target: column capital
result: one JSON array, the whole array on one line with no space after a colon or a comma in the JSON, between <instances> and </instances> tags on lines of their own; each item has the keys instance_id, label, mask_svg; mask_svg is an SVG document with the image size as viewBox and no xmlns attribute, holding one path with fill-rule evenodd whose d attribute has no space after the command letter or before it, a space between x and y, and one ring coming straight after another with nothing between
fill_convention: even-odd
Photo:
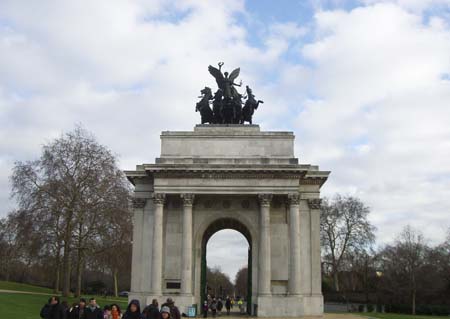
<instances>
[{"instance_id":1,"label":"column capital","mask_svg":"<svg viewBox=\"0 0 450 319\"><path fill-rule=\"evenodd\" d=\"M155 204L159 204L163 205L165 201L165 193L153 193L152 196L153 201Z\"/></svg>"},{"instance_id":2,"label":"column capital","mask_svg":"<svg viewBox=\"0 0 450 319\"><path fill-rule=\"evenodd\" d=\"M268 193L264 193L262 194L258 194L258 196L259 202L261 206L270 206L273 195Z\"/></svg>"},{"instance_id":3,"label":"column capital","mask_svg":"<svg viewBox=\"0 0 450 319\"><path fill-rule=\"evenodd\" d=\"M314 199L309 199L307 200L309 208L312 209L320 209L321 203L322 200L320 198L316 198Z\"/></svg>"},{"instance_id":4,"label":"column capital","mask_svg":"<svg viewBox=\"0 0 450 319\"><path fill-rule=\"evenodd\" d=\"M288 201L289 205L299 205L300 203L300 194L298 193L292 193L288 194Z\"/></svg>"},{"instance_id":5,"label":"column capital","mask_svg":"<svg viewBox=\"0 0 450 319\"><path fill-rule=\"evenodd\" d=\"M133 208L137 209L141 209L144 208L147 201L147 198L132 198L132 202Z\"/></svg>"},{"instance_id":6,"label":"column capital","mask_svg":"<svg viewBox=\"0 0 450 319\"><path fill-rule=\"evenodd\" d=\"M180 198L181 197L183 201L183 205L186 206L192 206L194 201L195 195L196 194L190 193L184 193L180 194Z\"/></svg>"}]
</instances>

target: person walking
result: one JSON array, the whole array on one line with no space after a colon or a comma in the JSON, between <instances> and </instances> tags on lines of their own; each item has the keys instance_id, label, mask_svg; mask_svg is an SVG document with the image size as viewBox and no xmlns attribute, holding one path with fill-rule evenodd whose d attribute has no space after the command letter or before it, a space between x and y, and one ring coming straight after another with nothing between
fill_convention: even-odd
<instances>
[{"instance_id":1,"label":"person walking","mask_svg":"<svg viewBox=\"0 0 450 319\"><path fill-rule=\"evenodd\" d=\"M161 306L163 307L165 306L169 307L170 311L170 315L171 319L181 319L181 315L179 310L178 307L175 306L175 303L173 299L171 298L169 298L165 301L167 302Z\"/></svg>"},{"instance_id":2,"label":"person walking","mask_svg":"<svg viewBox=\"0 0 450 319\"><path fill-rule=\"evenodd\" d=\"M159 305L157 299L153 299L151 304L144 308L143 313L144 317L147 319L159 319L161 318L161 314L159 310Z\"/></svg>"},{"instance_id":3,"label":"person walking","mask_svg":"<svg viewBox=\"0 0 450 319\"><path fill-rule=\"evenodd\" d=\"M47 303L42 307L40 313L40 317L43 319L47 319L49 318L50 310L52 305L51 304L52 298L49 298Z\"/></svg>"},{"instance_id":4,"label":"person walking","mask_svg":"<svg viewBox=\"0 0 450 319\"><path fill-rule=\"evenodd\" d=\"M162 319L170 319L171 317L171 311L169 307L167 306L163 306L161 309L160 314Z\"/></svg>"},{"instance_id":5,"label":"person walking","mask_svg":"<svg viewBox=\"0 0 450 319\"><path fill-rule=\"evenodd\" d=\"M225 302L225 306L227 313L228 317L230 315L231 303L231 299L228 295Z\"/></svg>"},{"instance_id":6,"label":"person walking","mask_svg":"<svg viewBox=\"0 0 450 319\"><path fill-rule=\"evenodd\" d=\"M245 313L244 310L244 305L243 300L241 297L238 302L238 305L240 312L241 315Z\"/></svg>"},{"instance_id":7,"label":"person walking","mask_svg":"<svg viewBox=\"0 0 450 319\"><path fill-rule=\"evenodd\" d=\"M65 308L60 304L60 300L58 296L52 296L49 301L49 305L46 310L44 314L45 315L43 318L41 313L41 318L50 319L65 319L67 318ZM42 313L42 309L41 312Z\"/></svg>"},{"instance_id":8,"label":"person walking","mask_svg":"<svg viewBox=\"0 0 450 319\"><path fill-rule=\"evenodd\" d=\"M218 315L221 316L221 314L223 307L223 303L221 298L219 298L217 303L217 307Z\"/></svg>"},{"instance_id":9,"label":"person walking","mask_svg":"<svg viewBox=\"0 0 450 319\"><path fill-rule=\"evenodd\" d=\"M130 301L130 302L125 313L122 318L125 319L144 319L144 317L141 313L140 306L140 302L136 299L134 299Z\"/></svg>"},{"instance_id":10,"label":"person walking","mask_svg":"<svg viewBox=\"0 0 450 319\"><path fill-rule=\"evenodd\" d=\"M71 319L83 319L85 318L84 314L86 309L86 301L84 298L80 298L79 303L73 307L72 308L69 313L68 318Z\"/></svg>"},{"instance_id":11,"label":"person walking","mask_svg":"<svg viewBox=\"0 0 450 319\"><path fill-rule=\"evenodd\" d=\"M86 308L85 310L83 319L103 319L103 312L102 310L96 302L96 299L94 298L90 298L89 300L89 304Z\"/></svg>"},{"instance_id":12,"label":"person walking","mask_svg":"<svg viewBox=\"0 0 450 319\"><path fill-rule=\"evenodd\" d=\"M215 298L213 298L211 304L210 303L210 308L212 313L212 317L215 318L217 313L217 302Z\"/></svg>"},{"instance_id":13,"label":"person walking","mask_svg":"<svg viewBox=\"0 0 450 319\"><path fill-rule=\"evenodd\" d=\"M203 304L203 318L207 318L209 307L208 302L206 299Z\"/></svg>"},{"instance_id":14,"label":"person walking","mask_svg":"<svg viewBox=\"0 0 450 319\"><path fill-rule=\"evenodd\" d=\"M121 319L122 317L121 309L120 309L119 305L115 304L112 304L111 307L111 314L109 319Z\"/></svg>"}]
</instances>

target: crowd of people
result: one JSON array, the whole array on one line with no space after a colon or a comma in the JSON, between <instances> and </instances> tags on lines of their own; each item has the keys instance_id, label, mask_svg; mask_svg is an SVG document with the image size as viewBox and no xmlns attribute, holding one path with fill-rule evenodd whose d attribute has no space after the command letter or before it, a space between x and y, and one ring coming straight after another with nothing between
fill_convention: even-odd
<instances>
[{"instance_id":1,"label":"crowd of people","mask_svg":"<svg viewBox=\"0 0 450 319\"><path fill-rule=\"evenodd\" d=\"M203 318L207 318L209 311L215 319L217 315L221 316L224 305L226 310L227 315L230 315L231 310L234 306L236 302L234 298L227 296L225 300L225 305L221 298L217 299L208 295L202 306L203 314ZM239 308L240 314L245 314L244 303L242 298L238 298L237 304Z\"/></svg>"},{"instance_id":2,"label":"crowd of people","mask_svg":"<svg viewBox=\"0 0 450 319\"><path fill-rule=\"evenodd\" d=\"M98 305L95 298L90 298L88 304L83 297L78 302L69 306L66 301L60 302L59 296L52 296L41 310L40 315L42 319L181 319L180 311L175 305L174 301L170 298L159 308L158 300L154 299L151 304L147 306L141 311L140 302L135 299L131 300L126 309L123 313L118 304L114 303L110 305L107 305L102 308Z\"/></svg>"}]
</instances>

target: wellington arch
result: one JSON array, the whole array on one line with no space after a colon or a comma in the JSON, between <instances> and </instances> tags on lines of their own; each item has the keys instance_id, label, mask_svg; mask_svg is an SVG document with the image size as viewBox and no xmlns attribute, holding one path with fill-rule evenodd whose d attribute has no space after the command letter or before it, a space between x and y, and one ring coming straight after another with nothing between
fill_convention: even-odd
<instances>
[{"instance_id":1,"label":"wellington arch","mask_svg":"<svg viewBox=\"0 0 450 319\"><path fill-rule=\"evenodd\" d=\"M132 276L130 297L148 305L154 297L160 301L173 297L181 312L187 312L187 306L201 305L203 296L202 269L207 239L216 231L226 228L236 229L248 239L251 252L251 283L249 300L251 313L260 317L281 316L290 317L321 316L323 312L323 299L321 289L320 240L320 189L329 175L329 171L320 171L317 165L300 164L294 154L294 138L293 132L261 131L259 125L245 124L199 124L191 131L167 131L161 133L161 154L153 164L138 164L135 171L125 171L128 178L135 187L133 202L134 209L133 226Z\"/></svg>"}]
</instances>

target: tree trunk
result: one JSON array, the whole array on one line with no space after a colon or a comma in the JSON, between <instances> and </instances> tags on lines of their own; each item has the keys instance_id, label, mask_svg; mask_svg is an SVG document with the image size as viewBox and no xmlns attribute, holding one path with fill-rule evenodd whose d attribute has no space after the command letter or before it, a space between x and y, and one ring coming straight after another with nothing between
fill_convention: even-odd
<instances>
[{"instance_id":1,"label":"tree trunk","mask_svg":"<svg viewBox=\"0 0 450 319\"><path fill-rule=\"evenodd\" d=\"M115 267L113 271L114 290L114 296L117 297L118 297L118 271L116 267Z\"/></svg>"},{"instance_id":2,"label":"tree trunk","mask_svg":"<svg viewBox=\"0 0 450 319\"><path fill-rule=\"evenodd\" d=\"M412 315L416 315L416 288L415 275L413 271L412 278Z\"/></svg>"},{"instance_id":3,"label":"tree trunk","mask_svg":"<svg viewBox=\"0 0 450 319\"><path fill-rule=\"evenodd\" d=\"M77 279L76 294L75 292L76 297L79 297L81 294L82 278L83 262L83 257L81 249L78 249L78 256L76 273Z\"/></svg>"},{"instance_id":4,"label":"tree trunk","mask_svg":"<svg viewBox=\"0 0 450 319\"><path fill-rule=\"evenodd\" d=\"M70 253L70 243L71 237L70 226L66 226L66 232L64 241L63 270L64 274L63 289L63 295L64 297L68 297L70 293L71 275Z\"/></svg>"},{"instance_id":5,"label":"tree trunk","mask_svg":"<svg viewBox=\"0 0 450 319\"><path fill-rule=\"evenodd\" d=\"M55 273L54 288L54 292L56 295L59 291L60 281L60 252L58 248L55 263Z\"/></svg>"},{"instance_id":6,"label":"tree trunk","mask_svg":"<svg viewBox=\"0 0 450 319\"><path fill-rule=\"evenodd\" d=\"M339 286L338 272L336 269L333 273L333 280L336 293L340 291Z\"/></svg>"}]
</instances>

